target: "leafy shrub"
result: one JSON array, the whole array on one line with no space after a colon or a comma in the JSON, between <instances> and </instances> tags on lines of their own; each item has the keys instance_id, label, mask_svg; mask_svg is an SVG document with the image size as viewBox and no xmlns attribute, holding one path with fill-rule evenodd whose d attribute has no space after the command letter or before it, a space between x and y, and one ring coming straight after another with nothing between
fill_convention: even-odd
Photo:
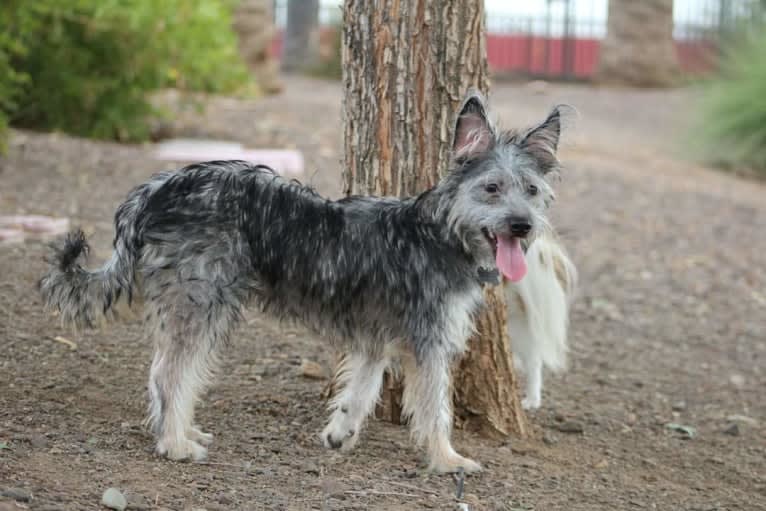
<instances>
[{"instance_id":1,"label":"leafy shrub","mask_svg":"<svg viewBox=\"0 0 766 511\"><path fill-rule=\"evenodd\" d=\"M695 135L701 141L700 147L708 158L721 165L754 170L766 176L766 92L766 30L748 30L739 40L728 47L723 60L720 75L705 86L700 117Z\"/></svg>"},{"instance_id":2,"label":"leafy shrub","mask_svg":"<svg viewBox=\"0 0 766 511\"><path fill-rule=\"evenodd\" d=\"M13 62L24 55L25 47L18 33L29 30L32 20L25 11L12 9L10 4L0 5L0 154L4 148L4 141L8 123L9 113L15 110L17 106L17 101L21 92L21 88L29 79L28 75L14 68Z\"/></svg>"},{"instance_id":3,"label":"leafy shrub","mask_svg":"<svg viewBox=\"0 0 766 511\"><path fill-rule=\"evenodd\" d=\"M148 92L165 87L176 87L187 90L222 93L233 92L247 84L248 73L238 54L236 37L231 27L232 1L209 0L40 0L3 0L0 10L0 110L17 126L64 131L84 136L132 141L145 139L149 133L149 119L153 111L148 99Z\"/></svg>"}]
</instances>

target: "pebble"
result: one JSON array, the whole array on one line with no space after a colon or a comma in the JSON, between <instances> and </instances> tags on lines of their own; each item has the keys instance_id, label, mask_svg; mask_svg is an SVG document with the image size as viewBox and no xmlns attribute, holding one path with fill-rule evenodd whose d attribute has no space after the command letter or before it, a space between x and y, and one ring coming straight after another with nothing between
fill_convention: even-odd
<instances>
[{"instance_id":1,"label":"pebble","mask_svg":"<svg viewBox=\"0 0 766 511\"><path fill-rule=\"evenodd\" d=\"M559 431L564 433L577 434L583 434L584 430L583 424L577 421L568 420L554 426Z\"/></svg>"},{"instance_id":2,"label":"pebble","mask_svg":"<svg viewBox=\"0 0 766 511\"><path fill-rule=\"evenodd\" d=\"M40 449L44 449L48 447L49 443L48 439L44 435L40 434L34 434L27 437L32 447Z\"/></svg>"},{"instance_id":3,"label":"pebble","mask_svg":"<svg viewBox=\"0 0 766 511\"><path fill-rule=\"evenodd\" d=\"M732 423L726 427L723 431L724 434L732 436L738 436L740 435L740 431L739 426L737 423Z\"/></svg>"},{"instance_id":4,"label":"pebble","mask_svg":"<svg viewBox=\"0 0 766 511\"><path fill-rule=\"evenodd\" d=\"M743 375L738 374L734 374L730 376L730 381L734 386L739 387L743 387L745 384L745 379Z\"/></svg>"},{"instance_id":5,"label":"pebble","mask_svg":"<svg viewBox=\"0 0 766 511\"><path fill-rule=\"evenodd\" d=\"M31 500L32 496L30 492L22 488L11 487L6 489L2 490L2 496L12 499L19 502L28 502Z\"/></svg>"},{"instance_id":6,"label":"pebble","mask_svg":"<svg viewBox=\"0 0 766 511\"><path fill-rule=\"evenodd\" d=\"M101 502L105 507L116 510L121 511L125 510L127 507L127 500L121 492L115 488L109 488L103 493Z\"/></svg>"},{"instance_id":7,"label":"pebble","mask_svg":"<svg viewBox=\"0 0 766 511\"><path fill-rule=\"evenodd\" d=\"M678 401L672 405L672 410L674 411L678 411L678 412L686 410L687 406L686 402L684 401Z\"/></svg>"}]
</instances>

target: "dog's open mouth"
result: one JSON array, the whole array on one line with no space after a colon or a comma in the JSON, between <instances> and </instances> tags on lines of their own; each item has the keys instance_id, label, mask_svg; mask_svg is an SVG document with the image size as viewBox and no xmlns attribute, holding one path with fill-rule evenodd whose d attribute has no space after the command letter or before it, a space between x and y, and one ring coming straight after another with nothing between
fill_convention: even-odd
<instances>
[{"instance_id":1,"label":"dog's open mouth","mask_svg":"<svg viewBox=\"0 0 766 511\"><path fill-rule=\"evenodd\" d=\"M525 257L521 245L521 239L517 237L511 237L497 234L486 228L482 228L483 233L493 250L497 267L504 277L513 282L518 282L526 275L527 267Z\"/></svg>"}]
</instances>

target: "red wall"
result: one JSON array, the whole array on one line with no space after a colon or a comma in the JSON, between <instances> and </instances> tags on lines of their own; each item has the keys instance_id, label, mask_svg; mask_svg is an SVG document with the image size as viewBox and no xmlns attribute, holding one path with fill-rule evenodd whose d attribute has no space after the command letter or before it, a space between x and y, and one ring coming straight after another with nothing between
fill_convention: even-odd
<instances>
[{"instance_id":1,"label":"red wall","mask_svg":"<svg viewBox=\"0 0 766 511\"><path fill-rule=\"evenodd\" d=\"M511 34L487 34L488 63L493 71L548 76L572 76L583 79L591 77L596 71L601 41L597 39L581 38L571 40L569 50L574 52L574 59L570 70L564 69L564 45L561 39L548 39L543 37ZM691 74L705 73L714 70L716 65L716 43L704 41L676 41L676 50L682 70ZM280 32L272 42L271 54L278 57L282 50L282 38Z\"/></svg>"}]
</instances>

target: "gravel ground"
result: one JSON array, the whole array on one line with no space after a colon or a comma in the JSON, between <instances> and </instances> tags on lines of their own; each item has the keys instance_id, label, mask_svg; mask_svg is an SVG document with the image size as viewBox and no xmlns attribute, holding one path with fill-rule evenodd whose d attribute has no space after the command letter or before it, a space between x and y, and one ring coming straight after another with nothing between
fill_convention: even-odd
<instances>
[{"instance_id":1,"label":"gravel ground","mask_svg":"<svg viewBox=\"0 0 766 511\"><path fill-rule=\"evenodd\" d=\"M492 100L506 126L540 119L555 102L571 103L581 113L561 153L566 167L554 216L581 271L582 286L573 311L571 365L567 374L548 377L542 409L530 415L533 437L494 443L456 431L457 448L483 463L486 471L466 479L464 501L473 510L766 510L766 205L764 185L712 171L694 163L676 142L694 105L691 91L634 91L551 85L541 92L535 87L498 83ZM115 487L127 496L130 509L456 509L453 477L423 474L421 454L411 447L405 429L372 420L356 450L349 456L323 450L317 438L325 417L321 400L322 381L303 377L300 367L304 359L329 365L327 350L303 329L273 325L252 311L229 351L221 375L199 410L198 421L217 436L207 464L174 463L155 458L141 422L145 411L144 386L151 350L136 322L75 334L44 314L33 286L43 270L44 243L32 241L0 247L0 511L22 508L53 510L98 509L105 489ZM151 147L91 142L59 135L13 132L8 155L0 159L0 214L34 213L67 216L93 233L94 261L109 255L114 209L131 187L169 165L152 160ZM338 196L340 169L340 87L335 83L291 78L283 95L256 102L215 98L193 124L191 114L174 127L178 134L228 138L256 147L297 147L306 153L308 169L305 179L324 193ZM669 422L696 428L694 438L665 427ZM74 342L76 347L54 340L58 335Z\"/></svg>"}]
</instances>

